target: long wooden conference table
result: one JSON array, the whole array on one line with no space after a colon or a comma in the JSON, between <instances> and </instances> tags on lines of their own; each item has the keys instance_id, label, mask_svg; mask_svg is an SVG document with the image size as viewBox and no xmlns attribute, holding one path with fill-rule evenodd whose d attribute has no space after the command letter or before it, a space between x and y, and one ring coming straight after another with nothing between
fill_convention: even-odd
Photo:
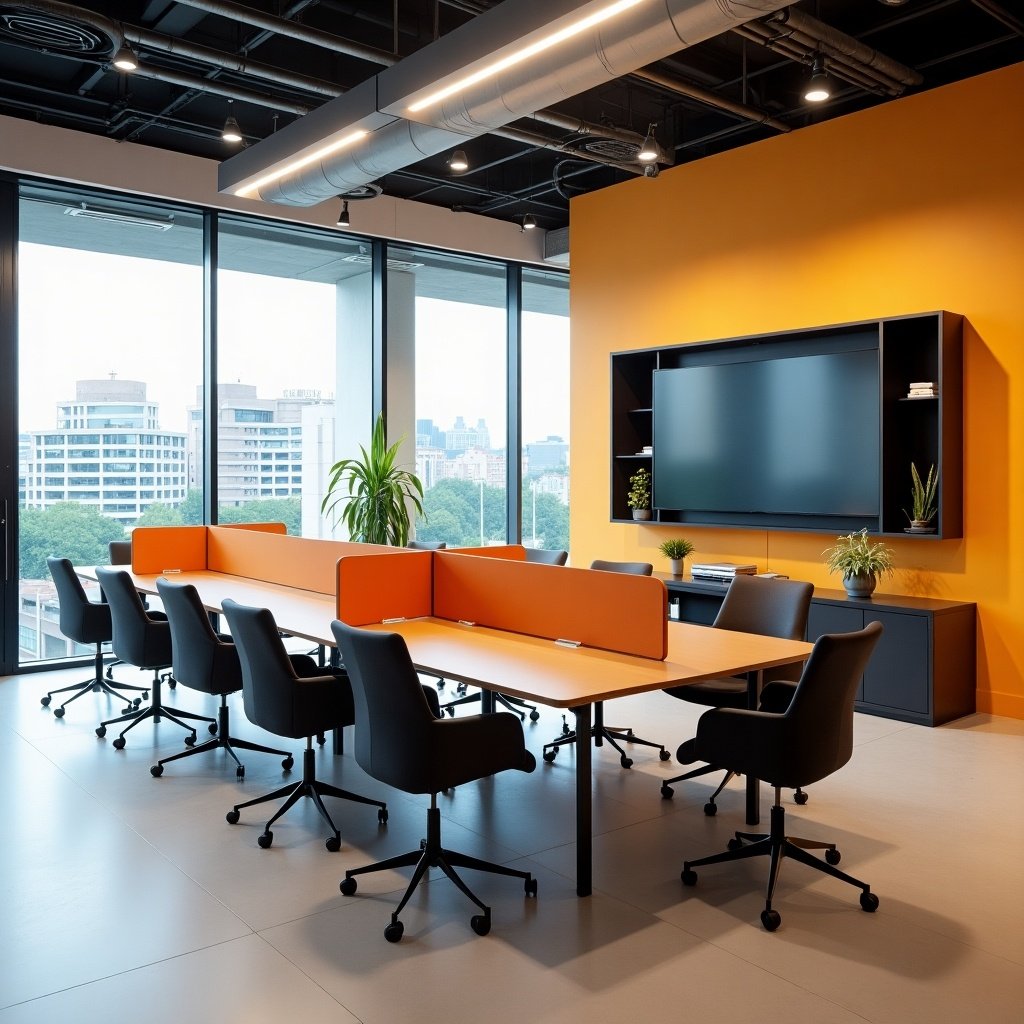
<instances>
[{"instance_id":1,"label":"long wooden conference table","mask_svg":"<svg viewBox=\"0 0 1024 1024\"><path fill-rule=\"evenodd\" d=\"M335 617L364 628L397 632L404 637L416 669L573 713L578 736L590 735L594 703L722 676L746 675L753 700L761 670L807 659L811 644L667 621L667 612L656 627L664 638L663 657L609 650L582 641L484 625L462 613L472 606L491 622L501 617L486 582L492 580L500 590L503 576L526 574L551 589L553 582L580 580L597 601L588 611L599 618L602 587L637 587L613 574L510 561L442 552L415 552L366 555L365 545L352 545L354 557L342 556L337 565L337 591L333 594L231 572L208 568L165 566L162 571L147 571L133 553L133 568L126 567L140 592L155 593L158 577L194 585L206 609L218 613L225 598L270 609L281 630L319 645L335 646L330 624ZM592 744L575 744L577 894L586 897L592 890ZM554 594L548 607L542 597L533 602L522 623L530 627L529 614L554 618L566 595ZM759 784L747 779L747 822L755 825L759 818ZM561 617L560 625L569 625L577 635L592 628L588 618ZM433 586L431 614L399 614L424 610L422 590ZM285 537L272 542L250 537L230 543L253 545L301 540ZM617 624L631 626L629 609L611 609ZM643 578L643 594L656 594L661 581ZM397 587L388 577L396 565L400 570ZM454 578L461 586L444 593ZM599 622L593 628L608 630L607 624ZM641 609L645 623L651 612Z\"/></svg>"}]
</instances>

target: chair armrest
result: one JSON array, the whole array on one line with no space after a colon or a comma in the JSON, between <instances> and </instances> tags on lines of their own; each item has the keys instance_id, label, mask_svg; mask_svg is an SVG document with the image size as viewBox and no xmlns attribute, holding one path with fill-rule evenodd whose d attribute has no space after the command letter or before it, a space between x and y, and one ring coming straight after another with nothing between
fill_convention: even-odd
<instances>
[{"instance_id":1,"label":"chair armrest","mask_svg":"<svg viewBox=\"0 0 1024 1024\"><path fill-rule=\"evenodd\" d=\"M779 680L766 684L761 692L758 711L781 714L786 712L798 685L796 682Z\"/></svg>"},{"instance_id":2,"label":"chair armrest","mask_svg":"<svg viewBox=\"0 0 1024 1024\"><path fill-rule=\"evenodd\" d=\"M724 708L707 711L699 720L693 748L699 759L745 775L752 775L773 783L777 767L780 763L780 752L784 752L787 721L784 715L743 709Z\"/></svg>"}]
</instances>

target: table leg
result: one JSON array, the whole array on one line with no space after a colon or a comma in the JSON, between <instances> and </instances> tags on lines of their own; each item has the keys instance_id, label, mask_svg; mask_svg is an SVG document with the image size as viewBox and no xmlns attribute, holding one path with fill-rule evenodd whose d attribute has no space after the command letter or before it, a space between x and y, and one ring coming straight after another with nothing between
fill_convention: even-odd
<instances>
[{"instance_id":1,"label":"table leg","mask_svg":"<svg viewBox=\"0 0 1024 1024\"><path fill-rule=\"evenodd\" d=\"M481 714L495 714L496 704L494 691L486 689L481 689Z\"/></svg>"},{"instance_id":2,"label":"table leg","mask_svg":"<svg viewBox=\"0 0 1024 1024\"><path fill-rule=\"evenodd\" d=\"M575 745L576 765L576 833L577 855L577 896L584 897L592 894L592 747L589 741L592 725L592 706L588 704L573 708L576 721L576 733L578 740Z\"/></svg>"},{"instance_id":3,"label":"table leg","mask_svg":"<svg viewBox=\"0 0 1024 1024\"><path fill-rule=\"evenodd\" d=\"M746 778L746 824L751 825L758 825L760 820L759 810L760 780L748 774ZM758 703L761 673L760 671L751 671L747 674L747 700L748 708L756 710Z\"/></svg>"}]
</instances>

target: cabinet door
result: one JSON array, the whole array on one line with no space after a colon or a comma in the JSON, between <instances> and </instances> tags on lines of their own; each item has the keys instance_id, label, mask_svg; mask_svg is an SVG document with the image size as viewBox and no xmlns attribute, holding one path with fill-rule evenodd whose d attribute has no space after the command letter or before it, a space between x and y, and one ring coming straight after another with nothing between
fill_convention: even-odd
<instances>
[{"instance_id":1,"label":"cabinet door","mask_svg":"<svg viewBox=\"0 0 1024 1024\"><path fill-rule=\"evenodd\" d=\"M881 611L877 612L865 611L864 622L879 621L884 630L866 671L862 685L864 702L927 717L931 714L930 702L931 654L928 617L924 616Z\"/></svg>"},{"instance_id":2,"label":"cabinet door","mask_svg":"<svg viewBox=\"0 0 1024 1024\"><path fill-rule=\"evenodd\" d=\"M822 635L830 633L843 633L857 631L864 627L864 614L863 609L815 603L812 601L808 617L807 640L813 643ZM864 680L862 679L856 694L856 701L864 701Z\"/></svg>"}]
</instances>

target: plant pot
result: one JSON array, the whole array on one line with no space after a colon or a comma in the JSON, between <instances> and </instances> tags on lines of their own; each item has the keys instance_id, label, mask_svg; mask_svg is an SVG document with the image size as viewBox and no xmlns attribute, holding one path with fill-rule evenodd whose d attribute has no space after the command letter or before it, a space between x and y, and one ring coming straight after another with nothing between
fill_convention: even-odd
<instances>
[{"instance_id":1,"label":"plant pot","mask_svg":"<svg viewBox=\"0 0 1024 1024\"><path fill-rule=\"evenodd\" d=\"M931 520L911 520L911 526L904 531L913 534L927 534L935 532L935 527L931 525Z\"/></svg>"},{"instance_id":2,"label":"plant pot","mask_svg":"<svg viewBox=\"0 0 1024 1024\"><path fill-rule=\"evenodd\" d=\"M849 598L869 598L874 590L876 585L877 579L875 574L859 573L859 574L843 577L843 585Z\"/></svg>"},{"instance_id":3,"label":"plant pot","mask_svg":"<svg viewBox=\"0 0 1024 1024\"><path fill-rule=\"evenodd\" d=\"M632 518L637 521L645 521L650 520L652 514L651 509L632 509Z\"/></svg>"},{"instance_id":4,"label":"plant pot","mask_svg":"<svg viewBox=\"0 0 1024 1024\"><path fill-rule=\"evenodd\" d=\"M683 572L683 559L670 559L670 571L673 576L682 576Z\"/></svg>"}]
</instances>

